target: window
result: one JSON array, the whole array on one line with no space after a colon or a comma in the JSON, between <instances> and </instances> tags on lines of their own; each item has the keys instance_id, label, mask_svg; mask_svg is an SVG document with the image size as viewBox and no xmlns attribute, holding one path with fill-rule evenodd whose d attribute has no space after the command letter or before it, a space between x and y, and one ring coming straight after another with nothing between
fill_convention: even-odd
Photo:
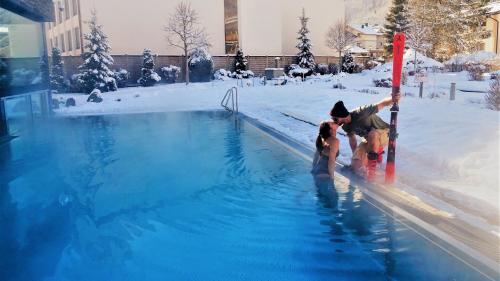
<instances>
[{"instance_id":1,"label":"window","mask_svg":"<svg viewBox=\"0 0 500 281\"><path fill-rule=\"evenodd\" d=\"M72 0L72 6L73 16L76 16L78 13L78 0Z\"/></svg>"},{"instance_id":2,"label":"window","mask_svg":"<svg viewBox=\"0 0 500 281\"><path fill-rule=\"evenodd\" d=\"M224 13L225 35L225 48L226 54L235 54L239 44L238 39L238 21L237 4L237 0L224 0Z\"/></svg>"},{"instance_id":3,"label":"window","mask_svg":"<svg viewBox=\"0 0 500 281\"><path fill-rule=\"evenodd\" d=\"M64 34L62 34L60 35L61 47L61 52L65 52L66 51L65 46Z\"/></svg>"},{"instance_id":4,"label":"window","mask_svg":"<svg viewBox=\"0 0 500 281\"><path fill-rule=\"evenodd\" d=\"M72 41L73 41L72 39L73 37L71 35L71 31L67 31L67 35L68 47L68 51L72 51L73 50Z\"/></svg>"},{"instance_id":5,"label":"window","mask_svg":"<svg viewBox=\"0 0 500 281\"><path fill-rule=\"evenodd\" d=\"M75 49L79 49L81 48L80 43L80 31L78 27L77 26L74 30L75 42Z\"/></svg>"},{"instance_id":6,"label":"window","mask_svg":"<svg viewBox=\"0 0 500 281\"><path fill-rule=\"evenodd\" d=\"M68 0L64 0L64 6L65 18L68 19L70 18L70 11L69 2Z\"/></svg>"},{"instance_id":7,"label":"window","mask_svg":"<svg viewBox=\"0 0 500 281\"><path fill-rule=\"evenodd\" d=\"M59 0L57 4L58 8L57 14L58 16L58 23L61 23L63 21L63 17L62 12L63 8L60 1Z\"/></svg>"}]
</instances>

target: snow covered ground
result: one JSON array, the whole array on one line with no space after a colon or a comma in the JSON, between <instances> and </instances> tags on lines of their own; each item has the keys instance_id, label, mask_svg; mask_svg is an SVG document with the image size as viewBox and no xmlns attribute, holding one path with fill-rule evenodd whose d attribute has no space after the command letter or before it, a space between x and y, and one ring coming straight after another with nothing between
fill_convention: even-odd
<instances>
[{"instance_id":1,"label":"snow covered ground","mask_svg":"<svg viewBox=\"0 0 500 281\"><path fill-rule=\"evenodd\" d=\"M424 90L424 98L418 98L418 87L413 87L412 78L403 89L406 95L401 101L398 121L399 135L397 147L397 180L407 186L405 191L435 206L459 216L467 217L477 225L500 236L498 217L499 205L499 137L500 133L499 113L485 108L484 94L489 88L488 81L468 81L466 73L437 73L428 75ZM261 85L239 88L239 101L240 111L312 147L317 135L317 128L309 124L287 117L283 113L316 123L329 118L328 113L335 102L342 99L349 109L378 101L390 93L390 89L373 87L372 79L390 77L390 72L365 71L361 74L312 78L304 82L291 82L284 86ZM74 96L77 106L55 110L58 115L74 115L221 109L220 102L226 91L237 83L233 80L191 84L187 86L183 84L162 85L148 88L129 88L103 94L104 101L98 104L86 102L87 95L75 94L62 94L53 96L63 100ZM346 137L339 135L341 143L340 162L349 163L351 151ZM449 101L450 82L457 82L457 96L455 101ZM390 112L386 109L378 114L384 119L389 120ZM340 81L347 88L342 90L331 87ZM464 92L459 90L474 91L478 92Z\"/></svg>"}]
</instances>

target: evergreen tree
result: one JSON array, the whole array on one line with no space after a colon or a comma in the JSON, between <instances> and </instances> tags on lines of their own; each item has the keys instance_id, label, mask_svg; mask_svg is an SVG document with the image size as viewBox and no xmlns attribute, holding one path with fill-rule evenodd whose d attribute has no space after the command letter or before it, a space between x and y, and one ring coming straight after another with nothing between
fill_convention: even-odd
<instances>
[{"instance_id":1,"label":"evergreen tree","mask_svg":"<svg viewBox=\"0 0 500 281\"><path fill-rule=\"evenodd\" d=\"M153 57L152 52L150 49L145 49L143 53L143 66L141 70L142 74L141 78L137 81L140 84L145 87L153 86L156 82L160 82L161 78L154 70L154 66L155 66Z\"/></svg>"},{"instance_id":2,"label":"evergreen tree","mask_svg":"<svg viewBox=\"0 0 500 281\"><path fill-rule=\"evenodd\" d=\"M408 28L409 22L407 18L407 14L408 0L393 0L393 4L389 12L386 17L386 22L387 22L384 26L385 31L384 36L386 39L386 44L385 48L388 55L392 55L392 51L393 37L396 32L406 32Z\"/></svg>"},{"instance_id":3,"label":"evergreen tree","mask_svg":"<svg viewBox=\"0 0 500 281\"><path fill-rule=\"evenodd\" d=\"M352 74L354 71L356 67L356 62L355 64L354 59L350 52L348 52L343 56L342 61L343 61L342 66L342 72L344 72Z\"/></svg>"},{"instance_id":4,"label":"evergreen tree","mask_svg":"<svg viewBox=\"0 0 500 281\"><path fill-rule=\"evenodd\" d=\"M53 48L52 51L52 64L50 78L50 85L51 89L57 90L59 92L63 92L65 87L64 81L63 64L64 64L61 55L61 50L58 48Z\"/></svg>"},{"instance_id":5,"label":"evergreen tree","mask_svg":"<svg viewBox=\"0 0 500 281\"><path fill-rule=\"evenodd\" d=\"M48 88L50 81L49 64L47 54L46 56L45 54L41 56L39 63L41 79L41 82L44 88Z\"/></svg>"},{"instance_id":6,"label":"evergreen tree","mask_svg":"<svg viewBox=\"0 0 500 281\"><path fill-rule=\"evenodd\" d=\"M110 50L108 43L107 37L102 30L102 26L97 24L97 18L95 10L93 10L91 19L88 23L89 25L90 33L84 35L84 39L88 41L85 46L85 51L82 55L84 62L79 68L81 71L81 78L86 92L89 93L98 88L101 92L116 91L117 87L115 79L113 78L114 74L110 69L110 67L114 62L112 57L108 54Z\"/></svg>"},{"instance_id":7,"label":"evergreen tree","mask_svg":"<svg viewBox=\"0 0 500 281\"><path fill-rule=\"evenodd\" d=\"M299 49L299 53L297 55L298 64L300 67L310 69L312 73L313 68L314 70L315 64L314 57L311 51L312 47L311 41L308 37L309 31L307 27L307 23L309 19L305 15L305 11L303 8L302 12L302 16L299 18L301 22L301 27L298 33L300 37L296 38L300 41L299 42L296 47Z\"/></svg>"},{"instance_id":8,"label":"evergreen tree","mask_svg":"<svg viewBox=\"0 0 500 281\"><path fill-rule=\"evenodd\" d=\"M422 6L418 10L422 11L416 15L429 31L428 34L428 41L432 47L429 53L434 59L444 60L448 59L453 55L457 53L469 53L478 51L481 41L489 36L489 33L483 25L487 19L487 10L486 6L490 0L442 0L438 1L432 0L409 0L412 7ZM411 18L415 16L412 12Z\"/></svg>"},{"instance_id":9,"label":"evergreen tree","mask_svg":"<svg viewBox=\"0 0 500 281\"><path fill-rule=\"evenodd\" d=\"M236 74L243 74L241 73L247 70L248 59L247 61L247 59L244 55L242 50L240 49L238 49L235 58L234 66Z\"/></svg>"}]
</instances>

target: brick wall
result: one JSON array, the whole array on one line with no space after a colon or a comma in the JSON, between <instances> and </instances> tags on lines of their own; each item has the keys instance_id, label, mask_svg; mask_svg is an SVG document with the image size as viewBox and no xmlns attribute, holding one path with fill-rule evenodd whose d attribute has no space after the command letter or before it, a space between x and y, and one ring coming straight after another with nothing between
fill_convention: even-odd
<instances>
[{"instance_id":1,"label":"brick wall","mask_svg":"<svg viewBox=\"0 0 500 281\"><path fill-rule=\"evenodd\" d=\"M114 63L112 69L124 68L131 74L130 83L134 83L141 77L142 55L113 55ZM248 59L248 66L256 75L260 76L264 75L265 68L270 67L275 67L275 60L276 56L250 56ZM155 58L155 67L158 71L162 66L173 65L181 67L183 66L183 56L173 56L157 55ZM65 73L68 78L72 75L78 72L78 67L83 62L80 56L64 56L65 69ZM229 70L233 70L234 56L213 56L214 66L214 70L222 68ZM326 64L331 63L338 63L338 57L330 56L317 56L315 59L316 63L322 63ZM279 56L279 66L281 67L295 63L296 57L294 56ZM367 58L355 58L356 62L363 63ZM181 80L183 79L183 75L181 73Z\"/></svg>"}]
</instances>

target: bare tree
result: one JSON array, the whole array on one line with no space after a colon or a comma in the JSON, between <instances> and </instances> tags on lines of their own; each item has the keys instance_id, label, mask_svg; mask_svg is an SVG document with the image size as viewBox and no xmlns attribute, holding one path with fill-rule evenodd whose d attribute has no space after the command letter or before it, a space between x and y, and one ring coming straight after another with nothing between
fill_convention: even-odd
<instances>
[{"instance_id":1,"label":"bare tree","mask_svg":"<svg viewBox=\"0 0 500 281\"><path fill-rule=\"evenodd\" d=\"M348 31L348 25L346 19L339 19L334 25L330 27L326 35L326 45L331 48L339 52L339 68L343 67L342 66L342 52L346 51L346 49L352 45L355 41L356 36Z\"/></svg>"},{"instance_id":2,"label":"bare tree","mask_svg":"<svg viewBox=\"0 0 500 281\"><path fill-rule=\"evenodd\" d=\"M167 25L164 29L167 33L167 41L169 45L179 48L183 51L185 59L185 65L184 63L186 84L189 84L189 77L188 54L195 49L200 48L208 48L212 45L208 42L208 37L204 28L199 26L199 20L197 12L191 8L191 4L188 2L181 2L176 6L175 11L170 17Z\"/></svg>"},{"instance_id":3,"label":"bare tree","mask_svg":"<svg viewBox=\"0 0 500 281\"><path fill-rule=\"evenodd\" d=\"M417 74L417 52L424 54L432 47L429 36L431 30L428 25L427 25L423 16L427 11L425 5L417 1L412 1L408 9L409 24L406 33L408 47L409 46L414 49L414 73Z\"/></svg>"}]
</instances>

